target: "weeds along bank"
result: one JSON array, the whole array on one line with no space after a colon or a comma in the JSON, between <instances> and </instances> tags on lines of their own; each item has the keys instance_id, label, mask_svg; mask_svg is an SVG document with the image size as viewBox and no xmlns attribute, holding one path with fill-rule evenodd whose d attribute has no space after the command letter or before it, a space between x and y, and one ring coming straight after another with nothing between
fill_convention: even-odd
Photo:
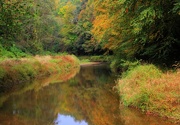
<instances>
[{"instance_id":1,"label":"weeds along bank","mask_svg":"<svg viewBox=\"0 0 180 125\"><path fill-rule=\"evenodd\" d=\"M117 90L118 89L123 105L136 107L144 111L148 114L156 114L161 116L165 116L169 118L172 118L178 121L180 120L180 70L179 70L172 72L168 72L164 73L156 67L153 65L140 65L136 67L123 73L122 78L118 80Z\"/></svg>"},{"instance_id":2,"label":"weeds along bank","mask_svg":"<svg viewBox=\"0 0 180 125\"><path fill-rule=\"evenodd\" d=\"M75 56L69 55L64 55L62 56L36 56L31 58L13 59L8 59L0 62L0 90L1 92L10 90L11 89L16 85L22 86L23 87L25 82L29 80L32 80L36 78L39 78L51 75L51 74L58 73L64 75L71 71L72 70L78 70L79 68L79 61Z\"/></svg>"}]
</instances>

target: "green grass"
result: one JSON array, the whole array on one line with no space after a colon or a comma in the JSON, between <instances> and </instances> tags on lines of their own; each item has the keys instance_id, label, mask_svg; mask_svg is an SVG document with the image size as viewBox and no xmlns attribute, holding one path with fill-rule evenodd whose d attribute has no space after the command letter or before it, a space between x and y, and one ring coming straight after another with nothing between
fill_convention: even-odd
<instances>
[{"instance_id":1,"label":"green grass","mask_svg":"<svg viewBox=\"0 0 180 125\"><path fill-rule=\"evenodd\" d=\"M88 59L82 59L81 58L80 63L87 63L91 61Z\"/></svg>"},{"instance_id":2,"label":"green grass","mask_svg":"<svg viewBox=\"0 0 180 125\"><path fill-rule=\"evenodd\" d=\"M110 62L112 57L110 56L102 55L98 55L100 56L84 56L78 57L81 62Z\"/></svg>"}]
</instances>

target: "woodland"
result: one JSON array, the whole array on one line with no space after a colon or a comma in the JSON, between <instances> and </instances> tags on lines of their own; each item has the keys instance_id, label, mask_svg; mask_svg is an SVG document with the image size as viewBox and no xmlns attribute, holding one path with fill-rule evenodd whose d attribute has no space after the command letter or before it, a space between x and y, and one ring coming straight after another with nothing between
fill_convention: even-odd
<instances>
[{"instance_id":1,"label":"woodland","mask_svg":"<svg viewBox=\"0 0 180 125\"><path fill-rule=\"evenodd\" d=\"M180 0L161 0L157 1L153 0L102 0L28 0L24 1L22 0L0 0L0 58L9 58L24 57L30 55L43 55L57 53L69 53L77 55L112 55L113 57L114 66L120 67L121 63L125 60L126 61L142 60L148 62L166 65L171 65L178 62L180 58Z\"/></svg>"}]
</instances>

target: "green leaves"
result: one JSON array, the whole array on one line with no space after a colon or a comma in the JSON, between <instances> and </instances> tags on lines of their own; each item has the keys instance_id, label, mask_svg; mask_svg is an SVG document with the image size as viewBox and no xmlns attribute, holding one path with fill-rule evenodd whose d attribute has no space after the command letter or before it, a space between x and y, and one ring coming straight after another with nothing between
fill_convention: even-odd
<instances>
[{"instance_id":1,"label":"green leaves","mask_svg":"<svg viewBox=\"0 0 180 125\"><path fill-rule=\"evenodd\" d=\"M175 46L178 45L179 37L175 36L177 35L177 30L176 28L180 26L177 24L177 20L179 20L178 16L173 14L172 11L178 10L178 2L174 5L172 1L168 1L164 2L163 0L158 2L156 1L136 1L132 0L130 1L126 1L122 3L121 2L121 7L129 9L121 12L121 20L120 27L122 27L121 34L122 37L120 38L122 42L119 42L120 46L117 46L116 52L117 50L121 53L125 53L125 54L130 57L127 57L132 59L134 58L145 59L151 61L158 61L159 63L162 61L168 63L173 58L178 61L178 56L174 57L179 51Z\"/></svg>"},{"instance_id":2,"label":"green leaves","mask_svg":"<svg viewBox=\"0 0 180 125\"><path fill-rule=\"evenodd\" d=\"M178 0L176 0L176 4L175 2L174 7L172 11L174 12L172 13L178 13L176 14L180 15L180 1Z\"/></svg>"}]
</instances>

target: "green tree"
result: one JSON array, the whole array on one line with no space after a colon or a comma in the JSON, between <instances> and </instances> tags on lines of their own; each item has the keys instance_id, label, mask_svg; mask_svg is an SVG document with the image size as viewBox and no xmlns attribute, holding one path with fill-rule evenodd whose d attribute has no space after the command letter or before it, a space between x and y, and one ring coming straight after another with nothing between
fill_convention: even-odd
<instances>
[{"instance_id":1,"label":"green tree","mask_svg":"<svg viewBox=\"0 0 180 125\"><path fill-rule=\"evenodd\" d=\"M25 1L27 2L22 1L10 0L12 1L1 0L0 3L0 36L1 44L6 47L12 45L12 41L16 41L17 39L20 35L23 29L24 25L25 25L28 23L23 19L27 20L31 18L31 16L28 12L28 10L30 6L30 4L27 4L29 2L30 3L30 1Z\"/></svg>"},{"instance_id":2,"label":"green tree","mask_svg":"<svg viewBox=\"0 0 180 125\"><path fill-rule=\"evenodd\" d=\"M34 54L39 54L44 52L45 51L49 51L56 52L60 50L58 48L60 44L59 41L59 26L60 24L59 19L57 15L58 4L57 0L49 1L45 0L38 0L34 1L30 0L26 1L17 0L5 1L7 0L2 0L0 3L0 39L2 46L10 50L9 48L11 48L15 43L15 46L26 52Z\"/></svg>"}]
</instances>

